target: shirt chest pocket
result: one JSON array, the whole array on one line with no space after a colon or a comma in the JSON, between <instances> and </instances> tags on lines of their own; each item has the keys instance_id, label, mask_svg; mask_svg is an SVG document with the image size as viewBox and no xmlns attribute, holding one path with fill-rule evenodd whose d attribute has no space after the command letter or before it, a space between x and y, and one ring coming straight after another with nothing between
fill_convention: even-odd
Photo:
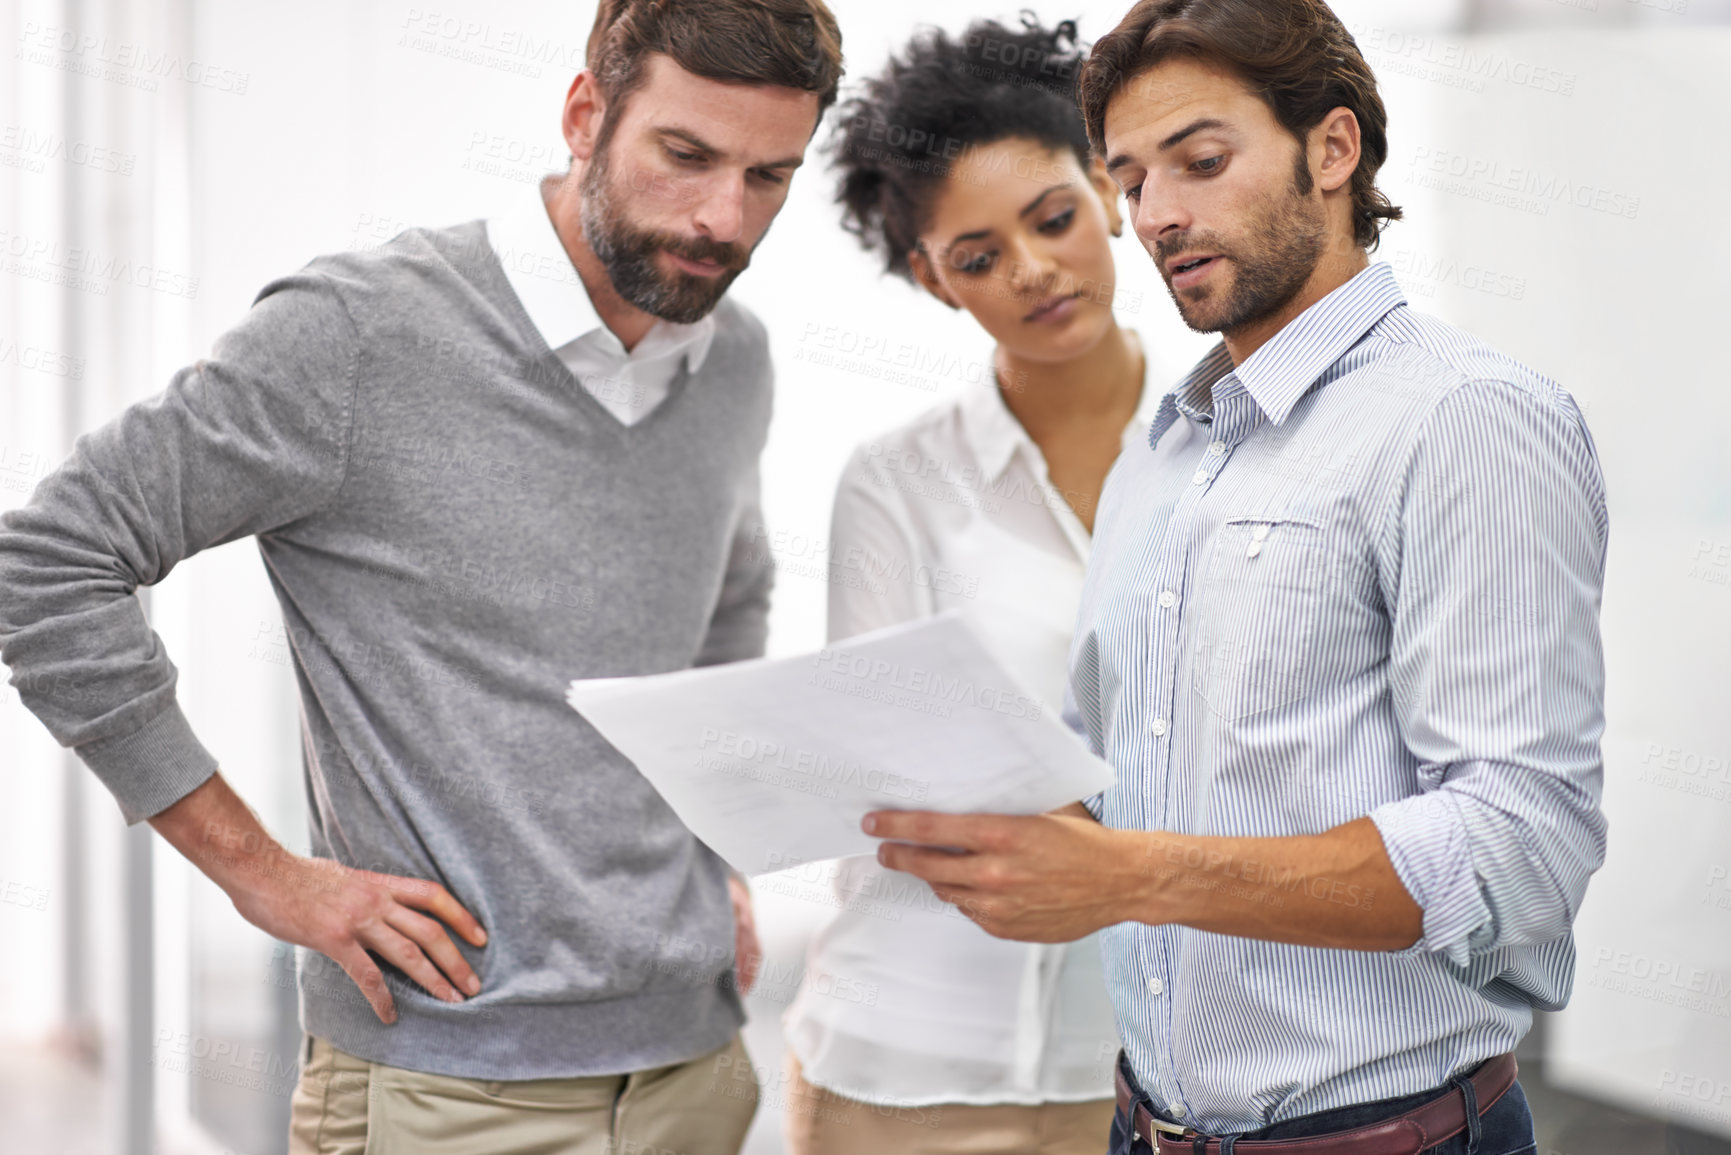
<instances>
[{"instance_id":1,"label":"shirt chest pocket","mask_svg":"<svg viewBox=\"0 0 1731 1155\"><path fill-rule=\"evenodd\" d=\"M1307 695L1315 684L1316 666L1313 660L1329 563L1319 522L1291 517L1229 517L1207 548L1192 628L1191 687L1214 713L1226 719L1238 719L1286 705Z\"/></svg>"}]
</instances>

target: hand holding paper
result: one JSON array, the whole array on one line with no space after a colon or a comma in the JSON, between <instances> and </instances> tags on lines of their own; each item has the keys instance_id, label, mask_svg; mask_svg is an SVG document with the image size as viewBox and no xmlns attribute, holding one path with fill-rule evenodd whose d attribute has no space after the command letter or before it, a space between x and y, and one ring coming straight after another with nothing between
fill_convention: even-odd
<instances>
[{"instance_id":1,"label":"hand holding paper","mask_svg":"<svg viewBox=\"0 0 1731 1155\"><path fill-rule=\"evenodd\" d=\"M1078 803L1057 811L1031 816L991 814L950 815L927 812L879 812L865 817L864 830L882 840L878 860L889 868L913 874L930 884L935 894L996 937L1043 943L1070 942L1158 906L1154 899L1156 875L1146 854L1145 833L1105 829Z\"/></svg>"},{"instance_id":2,"label":"hand holding paper","mask_svg":"<svg viewBox=\"0 0 1731 1155\"><path fill-rule=\"evenodd\" d=\"M567 700L650 780L686 824L735 868L748 875L789 868L814 860L875 852L878 842L859 827L865 813L886 809L1029 815L1047 811L1109 787L1113 773L992 657L955 612L851 639L814 654L632 678L573 682Z\"/></svg>"}]
</instances>

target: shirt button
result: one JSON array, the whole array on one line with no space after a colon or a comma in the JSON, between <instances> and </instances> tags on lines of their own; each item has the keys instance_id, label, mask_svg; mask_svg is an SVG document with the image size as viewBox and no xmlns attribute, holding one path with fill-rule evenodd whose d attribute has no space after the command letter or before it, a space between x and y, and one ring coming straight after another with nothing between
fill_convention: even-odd
<instances>
[{"instance_id":1,"label":"shirt button","mask_svg":"<svg viewBox=\"0 0 1731 1155\"><path fill-rule=\"evenodd\" d=\"M1208 453L1212 456L1220 457L1224 455L1226 451L1226 446L1224 442L1216 441L1209 446Z\"/></svg>"},{"instance_id":2,"label":"shirt button","mask_svg":"<svg viewBox=\"0 0 1731 1155\"><path fill-rule=\"evenodd\" d=\"M1150 724L1150 729L1154 736L1158 737L1166 734L1168 729L1168 724L1166 720L1162 718L1154 718Z\"/></svg>"},{"instance_id":3,"label":"shirt button","mask_svg":"<svg viewBox=\"0 0 1731 1155\"><path fill-rule=\"evenodd\" d=\"M1171 1106L1169 1110L1174 1119L1181 1119L1185 1117L1187 1113L1186 1107L1183 1104L1179 1103Z\"/></svg>"},{"instance_id":4,"label":"shirt button","mask_svg":"<svg viewBox=\"0 0 1731 1155\"><path fill-rule=\"evenodd\" d=\"M1164 989L1164 985L1161 979L1157 977L1152 977L1148 979L1146 986L1149 994L1153 996L1159 996L1163 994Z\"/></svg>"},{"instance_id":5,"label":"shirt button","mask_svg":"<svg viewBox=\"0 0 1731 1155\"><path fill-rule=\"evenodd\" d=\"M1208 475L1206 471L1198 470L1193 477L1193 484L1202 485L1206 483L1208 479Z\"/></svg>"},{"instance_id":6,"label":"shirt button","mask_svg":"<svg viewBox=\"0 0 1731 1155\"><path fill-rule=\"evenodd\" d=\"M1177 597L1174 591L1169 590L1161 592L1158 597L1158 604L1163 608L1171 609L1176 603Z\"/></svg>"},{"instance_id":7,"label":"shirt button","mask_svg":"<svg viewBox=\"0 0 1731 1155\"><path fill-rule=\"evenodd\" d=\"M1253 538L1257 541L1263 541L1267 539L1270 533L1270 527L1265 524L1261 525L1257 525L1253 531Z\"/></svg>"}]
</instances>

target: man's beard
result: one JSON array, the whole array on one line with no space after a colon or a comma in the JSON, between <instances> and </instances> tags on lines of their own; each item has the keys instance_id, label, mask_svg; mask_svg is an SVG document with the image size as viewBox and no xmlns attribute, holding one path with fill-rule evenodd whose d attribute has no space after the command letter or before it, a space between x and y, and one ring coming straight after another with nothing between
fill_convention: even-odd
<instances>
[{"instance_id":1,"label":"man's beard","mask_svg":"<svg viewBox=\"0 0 1731 1155\"><path fill-rule=\"evenodd\" d=\"M630 221L610 180L606 143L598 148L583 176L581 187L581 222L587 244L604 267L616 292L628 303L653 316L675 323L690 325L712 312L733 281L749 264L750 252L734 244L637 229ZM707 278L661 268L656 258L663 250L696 261L710 261L724 265L726 272Z\"/></svg>"},{"instance_id":2,"label":"man's beard","mask_svg":"<svg viewBox=\"0 0 1731 1155\"><path fill-rule=\"evenodd\" d=\"M1185 323L1194 331L1229 335L1282 309L1297 296L1316 268L1328 239L1325 211L1306 196L1311 184L1307 168L1289 184L1285 201L1262 212L1251 222L1246 240L1239 247L1229 247L1217 233L1183 233L1158 243L1154 254L1162 277ZM1231 259L1233 275L1229 290L1205 287L1199 297L1172 290L1168 258L1187 252L1211 253ZM1304 164L1302 151L1298 163Z\"/></svg>"}]
</instances>

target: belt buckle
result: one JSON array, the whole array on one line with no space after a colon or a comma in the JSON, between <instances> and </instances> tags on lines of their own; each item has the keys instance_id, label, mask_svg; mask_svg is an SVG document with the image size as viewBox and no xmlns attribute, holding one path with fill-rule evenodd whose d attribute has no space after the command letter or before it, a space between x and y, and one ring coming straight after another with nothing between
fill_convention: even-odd
<instances>
[{"instance_id":1,"label":"belt buckle","mask_svg":"<svg viewBox=\"0 0 1731 1155\"><path fill-rule=\"evenodd\" d=\"M1185 1137L1191 1134L1190 1128L1167 1121L1154 1115L1150 1109L1144 1107L1140 1113L1145 1116L1147 1125L1154 1130L1174 1137Z\"/></svg>"}]
</instances>

